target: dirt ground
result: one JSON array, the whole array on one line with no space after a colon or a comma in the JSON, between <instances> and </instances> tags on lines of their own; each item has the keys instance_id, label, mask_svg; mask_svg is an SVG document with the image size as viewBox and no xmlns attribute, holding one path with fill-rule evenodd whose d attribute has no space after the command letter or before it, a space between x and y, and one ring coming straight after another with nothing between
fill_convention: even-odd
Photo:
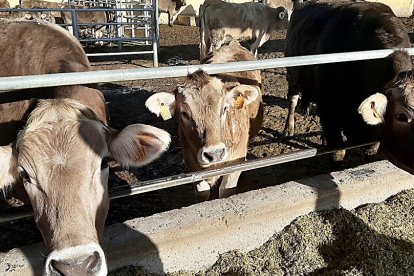
<instances>
[{"instance_id":1,"label":"dirt ground","mask_svg":"<svg viewBox=\"0 0 414 276\"><path fill-rule=\"evenodd\" d=\"M121 128L129 124L136 123L150 124L168 130L172 136L172 144L169 150L158 160L143 168L124 170L113 164L110 176L110 188L135 184L141 181L187 172L182 161L181 147L177 135L177 124L174 119L164 122L145 109L144 102L153 92L172 91L177 84L183 81L182 77L165 79L134 81L102 84L101 88L107 100L111 118L111 127ZM288 103L286 99L287 90L286 69L268 69L262 71L265 117L263 127L258 136L250 143L248 159L267 157L311 147L323 148L319 119L315 112L306 117L299 112L296 115L296 131L293 137L282 138L281 134L287 114ZM111 201L111 205L107 221L107 225L190 205L196 203L193 186L190 184L182 186ZM256 170L243 173L239 181L238 193L260 188L331 171L329 155ZM169 27L163 24L160 28L160 51L159 56L160 66L199 64L199 36L197 27L179 26ZM5 251L42 240L33 220L28 218L0 224L0 251ZM283 57L285 30L272 34L271 40L259 49L258 59ZM93 63L94 70L122 69L148 67L152 67L152 57L139 56L132 61L103 62ZM364 163L361 149L349 150L343 168L353 167ZM414 20L404 19L404 23L411 33L414 29ZM385 158L380 152L378 159ZM227 274L231 275L245 275L243 274ZM412 32L410 37L414 39ZM0 208L4 212L6 208Z\"/></svg>"}]
</instances>

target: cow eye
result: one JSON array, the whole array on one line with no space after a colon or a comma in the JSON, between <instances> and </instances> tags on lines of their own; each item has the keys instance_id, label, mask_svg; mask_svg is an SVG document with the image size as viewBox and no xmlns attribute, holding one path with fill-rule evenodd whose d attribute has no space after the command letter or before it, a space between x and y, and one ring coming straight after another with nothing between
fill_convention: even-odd
<instances>
[{"instance_id":1,"label":"cow eye","mask_svg":"<svg viewBox=\"0 0 414 276\"><path fill-rule=\"evenodd\" d=\"M397 121L404 123L408 123L409 121L409 120L406 114L402 113L397 113L395 117Z\"/></svg>"},{"instance_id":2,"label":"cow eye","mask_svg":"<svg viewBox=\"0 0 414 276\"><path fill-rule=\"evenodd\" d=\"M225 105L223 108L221 115L223 115L221 116L225 115L228 109L228 105Z\"/></svg>"},{"instance_id":3,"label":"cow eye","mask_svg":"<svg viewBox=\"0 0 414 276\"><path fill-rule=\"evenodd\" d=\"M20 167L19 166L17 170L19 174L19 176L24 180L22 181L27 182L29 180L29 176L27 172L24 168Z\"/></svg>"},{"instance_id":4,"label":"cow eye","mask_svg":"<svg viewBox=\"0 0 414 276\"><path fill-rule=\"evenodd\" d=\"M182 112L182 117L187 120L191 119L190 118L187 112Z\"/></svg>"},{"instance_id":5,"label":"cow eye","mask_svg":"<svg viewBox=\"0 0 414 276\"><path fill-rule=\"evenodd\" d=\"M103 170L109 167L109 163L111 160L111 158L109 157L103 157L101 163L101 170Z\"/></svg>"}]
</instances>

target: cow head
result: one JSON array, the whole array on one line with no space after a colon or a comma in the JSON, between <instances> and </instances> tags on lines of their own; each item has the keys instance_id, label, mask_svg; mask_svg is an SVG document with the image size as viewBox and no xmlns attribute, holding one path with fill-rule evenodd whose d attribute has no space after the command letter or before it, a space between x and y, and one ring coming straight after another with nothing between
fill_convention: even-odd
<instances>
[{"instance_id":1,"label":"cow head","mask_svg":"<svg viewBox=\"0 0 414 276\"><path fill-rule=\"evenodd\" d=\"M114 159L124 166L142 166L157 158L169 145L170 137L167 132L150 126L137 124L128 126L121 131L109 128L98 119L95 113L77 101L69 99L41 100L32 112L25 127L19 134L13 146L0 146L0 188L15 182L22 184L29 197L33 207L36 224L42 235L46 246L51 252L47 258L44 271L45 275L106 275L107 271L105 256L99 244L102 235L109 202L107 182L109 172L107 158Z\"/></svg>"},{"instance_id":2,"label":"cow head","mask_svg":"<svg viewBox=\"0 0 414 276\"><path fill-rule=\"evenodd\" d=\"M228 145L236 143L239 141L230 141L231 133L236 131L236 129L242 127L241 120L246 119L240 117L240 124L234 125L230 124L235 120L227 120L227 116L236 116L233 109L242 109L247 110L247 106L258 98L260 94L259 87L250 85L242 85L236 82L228 83L223 83L220 79L210 76L202 71L197 71L187 77L185 84L177 89L174 95L167 93L157 93L150 97L146 102L147 108L158 116L161 115L166 119L171 114L177 114L181 136L183 141L189 143L183 147L184 152L190 152L194 155L192 158L199 168L205 168L211 165L226 161L228 156ZM247 122L244 126L248 126Z\"/></svg>"},{"instance_id":3,"label":"cow head","mask_svg":"<svg viewBox=\"0 0 414 276\"><path fill-rule=\"evenodd\" d=\"M372 125L378 125L381 144L388 154L390 161L410 173L414 173L414 77L412 71L401 73L393 80L384 94L378 93L372 95L363 101L358 110L367 124Z\"/></svg>"},{"instance_id":4,"label":"cow head","mask_svg":"<svg viewBox=\"0 0 414 276\"><path fill-rule=\"evenodd\" d=\"M273 31L283 29L287 29L289 20L289 17L287 9L281 6L276 8L266 7L268 14L269 22L268 26L268 31Z\"/></svg>"}]
</instances>

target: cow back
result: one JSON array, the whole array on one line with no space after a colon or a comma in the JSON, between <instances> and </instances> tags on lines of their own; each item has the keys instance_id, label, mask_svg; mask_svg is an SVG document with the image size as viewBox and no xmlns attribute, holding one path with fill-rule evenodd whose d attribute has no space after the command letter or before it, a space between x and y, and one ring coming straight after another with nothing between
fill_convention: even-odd
<instances>
[{"instance_id":1,"label":"cow back","mask_svg":"<svg viewBox=\"0 0 414 276\"><path fill-rule=\"evenodd\" d=\"M21 76L47 74L90 71L91 67L82 47L78 41L68 32L57 25L38 22L0 20L0 61L8 66L0 66L0 77ZM7 131L8 135L2 135L0 140L1 146L12 142L23 125L27 116L36 105L36 99L61 98L70 98L78 100L94 111L101 121L106 122L106 108L102 93L98 90L82 86L65 86L61 87L44 88L15 91L0 94L0 130L3 134ZM17 52L14 45L20 45Z\"/></svg>"}]
</instances>

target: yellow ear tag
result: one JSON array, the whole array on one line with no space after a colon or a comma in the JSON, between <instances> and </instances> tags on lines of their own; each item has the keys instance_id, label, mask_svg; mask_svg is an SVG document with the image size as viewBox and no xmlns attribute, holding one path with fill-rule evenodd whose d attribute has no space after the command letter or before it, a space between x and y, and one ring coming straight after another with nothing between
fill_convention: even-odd
<instances>
[{"instance_id":1,"label":"yellow ear tag","mask_svg":"<svg viewBox=\"0 0 414 276\"><path fill-rule=\"evenodd\" d=\"M171 113L168 106L167 106L163 103L161 103L160 111L161 117L162 117L164 121L171 119L172 117Z\"/></svg>"},{"instance_id":2,"label":"yellow ear tag","mask_svg":"<svg viewBox=\"0 0 414 276\"><path fill-rule=\"evenodd\" d=\"M234 107L238 109L239 109L243 108L244 104L244 97L240 95L236 98L236 99L234 103Z\"/></svg>"}]
</instances>

